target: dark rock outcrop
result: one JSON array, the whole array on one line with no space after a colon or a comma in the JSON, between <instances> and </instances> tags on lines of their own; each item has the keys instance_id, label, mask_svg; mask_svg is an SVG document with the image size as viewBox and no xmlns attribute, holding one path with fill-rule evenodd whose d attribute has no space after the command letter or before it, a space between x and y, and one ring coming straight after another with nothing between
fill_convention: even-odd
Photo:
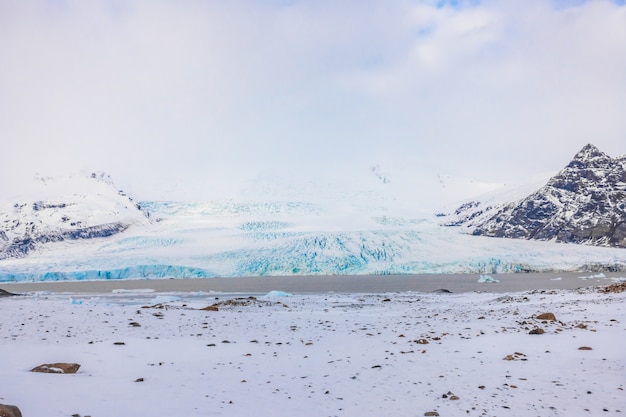
<instances>
[{"instance_id":1,"label":"dark rock outcrop","mask_svg":"<svg viewBox=\"0 0 626 417\"><path fill-rule=\"evenodd\" d=\"M455 212L455 218L448 225L467 226L474 235L522 239L553 240L557 242L577 243L617 247L626 247L626 157L612 158L599 150L595 146L588 144L580 150L566 167L548 181L545 186L523 199L512 203L488 207L478 202L466 203Z\"/></svg>"},{"instance_id":2,"label":"dark rock outcrop","mask_svg":"<svg viewBox=\"0 0 626 417\"><path fill-rule=\"evenodd\" d=\"M0 298L5 297L17 296L19 294L15 294L2 289L0 289Z\"/></svg>"},{"instance_id":3,"label":"dark rock outcrop","mask_svg":"<svg viewBox=\"0 0 626 417\"><path fill-rule=\"evenodd\" d=\"M0 417L22 417L22 414L19 408L13 405L8 405L0 404Z\"/></svg>"},{"instance_id":4,"label":"dark rock outcrop","mask_svg":"<svg viewBox=\"0 0 626 417\"><path fill-rule=\"evenodd\" d=\"M14 239L11 243L5 246L0 252L0 260L12 258L22 258L26 256L41 244L71 240L87 239L108 237L126 230L128 225L120 223L111 223L100 225L67 230L59 230L53 233L50 232L46 233L28 235L21 238Z\"/></svg>"}]
</instances>

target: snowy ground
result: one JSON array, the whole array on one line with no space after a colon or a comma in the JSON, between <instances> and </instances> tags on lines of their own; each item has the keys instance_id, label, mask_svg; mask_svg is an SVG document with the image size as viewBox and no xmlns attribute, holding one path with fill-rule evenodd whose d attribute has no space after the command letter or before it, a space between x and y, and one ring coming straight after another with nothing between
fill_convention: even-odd
<instances>
[{"instance_id":1,"label":"snowy ground","mask_svg":"<svg viewBox=\"0 0 626 417\"><path fill-rule=\"evenodd\" d=\"M315 294L237 299L220 293L157 293L149 290L119 291L104 294L32 293L25 296L0 298L0 403L17 405L26 416L244 416L422 416L435 410L440 416L609 416L626 414L626 352L626 292L604 294L593 288L578 290L554 290L504 294L482 293L453 294L408 292L377 294ZM37 364L75 361L82 366L75 375L30 373ZM535 316L547 312L555 313L557 321L540 321ZM545 334L528 334L534 328L543 328ZM218 311L199 310L215 304Z\"/></svg>"}]
</instances>

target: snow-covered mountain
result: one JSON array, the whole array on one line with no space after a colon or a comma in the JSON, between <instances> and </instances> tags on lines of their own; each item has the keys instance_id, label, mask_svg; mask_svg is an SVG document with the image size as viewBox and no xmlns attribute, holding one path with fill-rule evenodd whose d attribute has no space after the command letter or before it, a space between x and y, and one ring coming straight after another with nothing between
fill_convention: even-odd
<instances>
[{"instance_id":1,"label":"snow-covered mountain","mask_svg":"<svg viewBox=\"0 0 626 417\"><path fill-rule=\"evenodd\" d=\"M626 248L626 156L612 158L589 143L577 153L569 164L543 186L531 194L513 202L494 204L487 200L481 201L476 200L463 204L447 221L448 225L466 227L473 235L497 237L539 240Z\"/></svg>"},{"instance_id":2,"label":"snow-covered mountain","mask_svg":"<svg viewBox=\"0 0 626 417\"><path fill-rule=\"evenodd\" d=\"M15 201L0 208L0 259L19 258L26 257L34 251L41 250L49 243L111 237L126 230L133 224L148 224L146 212L142 211L140 206L122 192L117 190L108 175L103 173L94 173L88 176L75 176L68 178L49 178L37 177L32 187Z\"/></svg>"}]
</instances>

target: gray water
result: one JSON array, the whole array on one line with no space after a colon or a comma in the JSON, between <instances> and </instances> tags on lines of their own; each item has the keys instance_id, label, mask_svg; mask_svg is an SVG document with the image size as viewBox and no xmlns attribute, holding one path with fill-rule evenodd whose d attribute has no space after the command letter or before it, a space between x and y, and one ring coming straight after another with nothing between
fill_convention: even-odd
<instances>
[{"instance_id":1,"label":"gray water","mask_svg":"<svg viewBox=\"0 0 626 417\"><path fill-rule=\"evenodd\" d=\"M480 275L474 274L393 275L321 276L238 277L218 278L161 279L41 282L31 283L3 283L0 288L16 293L39 291L82 293L109 293L117 289L128 290L152 289L156 292L209 292L255 294L264 294L273 290L295 293L375 293L412 291L421 292L429 292L444 289L454 293L473 292L492 292L497 293L536 290L569 289L610 284L620 280L626 280L626 272L594 274L595 273L566 273L541 273L493 274L488 276L500 282L479 282Z\"/></svg>"}]
</instances>

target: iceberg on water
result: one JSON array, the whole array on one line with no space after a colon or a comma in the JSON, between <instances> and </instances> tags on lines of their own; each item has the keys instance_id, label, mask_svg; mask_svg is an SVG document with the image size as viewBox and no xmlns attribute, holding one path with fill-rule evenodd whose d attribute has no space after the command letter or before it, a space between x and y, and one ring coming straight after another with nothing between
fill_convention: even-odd
<instances>
[{"instance_id":1,"label":"iceberg on water","mask_svg":"<svg viewBox=\"0 0 626 417\"><path fill-rule=\"evenodd\" d=\"M265 295L265 297L271 298L276 297L288 297L292 296L292 294L287 292L275 290L272 290Z\"/></svg>"},{"instance_id":2,"label":"iceberg on water","mask_svg":"<svg viewBox=\"0 0 626 417\"><path fill-rule=\"evenodd\" d=\"M500 281L498 280L493 278L492 276L488 275L480 275L480 276L477 282L480 283L497 283Z\"/></svg>"}]
</instances>

